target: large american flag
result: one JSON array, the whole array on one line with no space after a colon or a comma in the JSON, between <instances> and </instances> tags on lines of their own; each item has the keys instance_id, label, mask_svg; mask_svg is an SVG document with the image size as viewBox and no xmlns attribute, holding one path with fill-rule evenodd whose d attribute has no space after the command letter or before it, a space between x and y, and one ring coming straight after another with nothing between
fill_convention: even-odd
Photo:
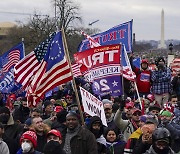
<instances>
[{"instance_id":1,"label":"large american flag","mask_svg":"<svg viewBox=\"0 0 180 154\"><path fill-rule=\"evenodd\" d=\"M39 44L35 50L30 53L15 65L14 70L14 77L15 79L19 84L20 82L26 91L27 87L30 83L34 74L36 73L40 66L40 63L44 57L47 52L47 48L51 40L54 35L53 33L50 37L43 42Z\"/></svg>"},{"instance_id":2,"label":"large american flag","mask_svg":"<svg viewBox=\"0 0 180 154\"><path fill-rule=\"evenodd\" d=\"M19 76L22 75L21 79L17 77L17 81L21 81L26 87L27 93L31 99L33 96L33 105L35 106L36 104L42 97L46 92L58 86L71 80L72 76L69 65L66 59L64 51L62 36L61 32L57 32L59 33L53 35L44 42L35 50L37 52L31 53L31 56L28 55L29 58L25 58L25 59L21 61L22 62L15 67L17 68L16 75L20 72ZM20 69L22 65L26 66L22 68L25 70L27 69L29 70L24 73ZM27 81L23 83L22 77ZM29 71L32 69L33 73ZM31 73L31 75L28 74Z\"/></svg>"}]
</instances>

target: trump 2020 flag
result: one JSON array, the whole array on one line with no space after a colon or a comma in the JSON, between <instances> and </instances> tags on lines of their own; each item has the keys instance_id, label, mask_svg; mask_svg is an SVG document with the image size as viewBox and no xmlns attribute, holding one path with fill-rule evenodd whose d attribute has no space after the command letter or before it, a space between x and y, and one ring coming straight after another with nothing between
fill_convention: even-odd
<instances>
[{"instance_id":1,"label":"trump 2020 flag","mask_svg":"<svg viewBox=\"0 0 180 154\"><path fill-rule=\"evenodd\" d=\"M3 54L0 58L0 92L5 93L9 93L13 90L11 89L18 89L18 87L15 83L14 78L14 68L15 64L17 64L19 60L23 58L24 56L24 50L23 43L19 43L19 44L15 46L8 51Z\"/></svg>"},{"instance_id":2,"label":"trump 2020 flag","mask_svg":"<svg viewBox=\"0 0 180 154\"><path fill-rule=\"evenodd\" d=\"M124 44L128 53L131 52L132 52L132 26L133 20L126 22L118 25L104 32L91 36L91 40L93 41L90 41L88 37L81 42L79 46L78 51L81 52L86 50L90 48L92 48L92 42L95 42L95 44L100 44L102 46L116 44Z\"/></svg>"},{"instance_id":3,"label":"trump 2020 flag","mask_svg":"<svg viewBox=\"0 0 180 154\"><path fill-rule=\"evenodd\" d=\"M39 100L45 93L54 88L58 86L71 80L72 80L72 74L67 60L65 55L63 43L62 34L61 32L58 32L52 39L49 44L47 48L47 52L44 58L40 64L39 70L38 70L34 76L33 80L32 80L28 89L29 94L31 94L36 97L34 103L39 101ZM34 106L37 104L33 104Z\"/></svg>"}]
</instances>

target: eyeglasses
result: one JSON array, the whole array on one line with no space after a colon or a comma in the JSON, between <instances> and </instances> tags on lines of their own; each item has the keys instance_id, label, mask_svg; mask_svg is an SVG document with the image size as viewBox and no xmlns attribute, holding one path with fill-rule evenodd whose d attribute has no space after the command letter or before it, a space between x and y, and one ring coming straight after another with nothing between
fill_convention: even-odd
<instances>
[{"instance_id":1,"label":"eyeglasses","mask_svg":"<svg viewBox=\"0 0 180 154\"><path fill-rule=\"evenodd\" d=\"M134 113L133 116L141 116L141 113Z\"/></svg>"}]
</instances>

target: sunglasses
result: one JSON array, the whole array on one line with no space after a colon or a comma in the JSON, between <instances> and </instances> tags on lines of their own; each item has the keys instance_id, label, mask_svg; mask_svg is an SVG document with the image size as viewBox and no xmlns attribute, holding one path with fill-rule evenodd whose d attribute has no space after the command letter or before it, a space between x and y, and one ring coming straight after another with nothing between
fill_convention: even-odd
<instances>
[{"instance_id":1,"label":"sunglasses","mask_svg":"<svg viewBox=\"0 0 180 154\"><path fill-rule=\"evenodd\" d=\"M135 113L132 115L137 116L141 116L141 113Z\"/></svg>"}]
</instances>

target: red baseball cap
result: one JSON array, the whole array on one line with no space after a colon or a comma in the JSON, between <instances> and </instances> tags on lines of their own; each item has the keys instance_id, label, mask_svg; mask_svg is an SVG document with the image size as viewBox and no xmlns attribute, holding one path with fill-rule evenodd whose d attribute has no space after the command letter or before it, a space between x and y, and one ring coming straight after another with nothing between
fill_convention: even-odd
<instances>
[{"instance_id":1,"label":"red baseball cap","mask_svg":"<svg viewBox=\"0 0 180 154\"><path fill-rule=\"evenodd\" d=\"M63 107L61 106L57 106L54 108L54 112L58 113L59 112L63 110Z\"/></svg>"},{"instance_id":2,"label":"red baseball cap","mask_svg":"<svg viewBox=\"0 0 180 154\"><path fill-rule=\"evenodd\" d=\"M137 112L142 113L142 111L141 110L137 108L133 108L132 113L133 114Z\"/></svg>"},{"instance_id":3,"label":"red baseball cap","mask_svg":"<svg viewBox=\"0 0 180 154\"><path fill-rule=\"evenodd\" d=\"M60 138L61 139L62 139L62 135L61 135L60 131L53 129L48 132L47 136L52 134L53 135L54 135Z\"/></svg>"},{"instance_id":4,"label":"red baseball cap","mask_svg":"<svg viewBox=\"0 0 180 154\"><path fill-rule=\"evenodd\" d=\"M126 103L125 107L126 109L133 108L134 108L134 104L131 100L130 102Z\"/></svg>"}]
</instances>

